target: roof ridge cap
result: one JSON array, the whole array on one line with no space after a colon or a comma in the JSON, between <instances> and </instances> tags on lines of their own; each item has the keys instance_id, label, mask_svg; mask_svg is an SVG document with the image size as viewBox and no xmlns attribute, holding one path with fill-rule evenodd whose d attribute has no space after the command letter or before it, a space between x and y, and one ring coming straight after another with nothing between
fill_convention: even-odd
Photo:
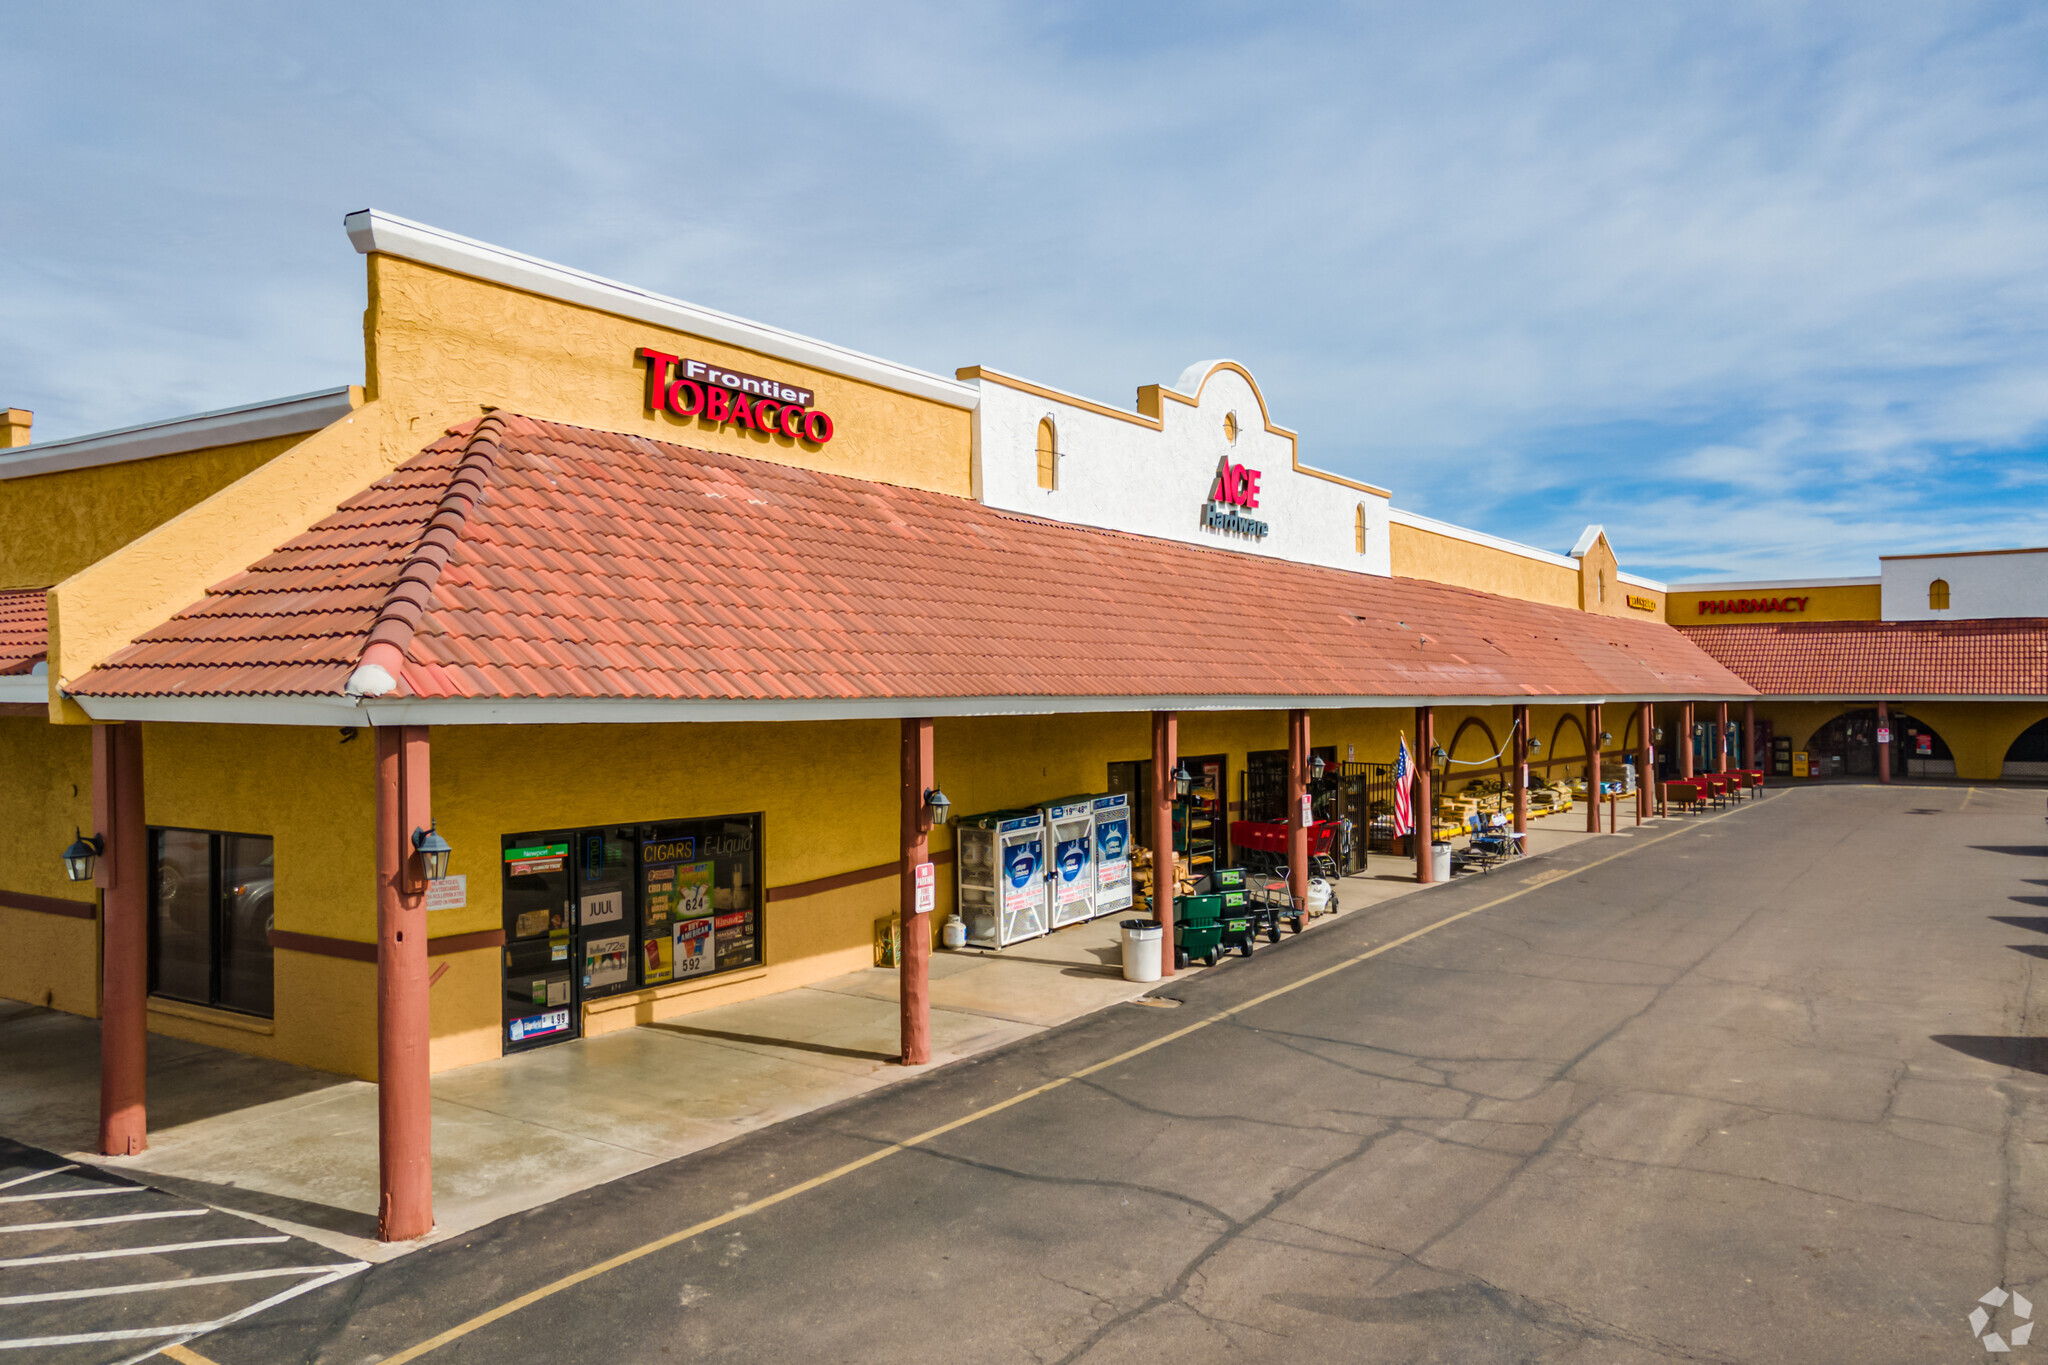
<instances>
[{"instance_id":1,"label":"roof ridge cap","mask_svg":"<svg viewBox=\"0 0 2048 1365\"><path fill-rule=\"evenodd\" d=\"M343 690L351 697L382 697L396 689L408 649L440 577L501 452L498 441L504 423L495 409L476 424L450 477L435 512L408 555L377 613L355 669L351 673Z\"/></svg>"}]
</instances>

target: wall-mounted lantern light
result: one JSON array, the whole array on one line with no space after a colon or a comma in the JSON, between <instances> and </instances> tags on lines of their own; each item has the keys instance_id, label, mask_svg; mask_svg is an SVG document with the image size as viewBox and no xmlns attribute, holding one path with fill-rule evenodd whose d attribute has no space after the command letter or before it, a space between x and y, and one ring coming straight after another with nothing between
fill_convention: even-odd
<instances>
[{"instance_id":1,"label":"wall-mounted lantern light","mask_svg":"<svg viewBox=\"0 0 2048 1365\"><path fill-rule=\"evenodd\" d=\"M1311 782L1320 782L1323 778L1326 768L1326 762L1319 756L1311 755L1308 762L1308 777Z\"/></svg>"},{"instance_id":2,"label":"wall-mounted lantern light","mask_svg":"<svg viewBox=\"0 0 2048 1365\"><path fill-rule=\"evenodd\" d=\"M61 854L68 878L75 883L93 879L97 860L104 852L104 840L97 834L87 838L75 827L75 839Z\"/></svg>"},{"instance_id":3,"label":"wall-mounted lantern light","mask_svg":"<svg viewBox=\"0 0 2048 1365\"><path fill-rule=\"evenodd\" d=\"M951 802L939 787L935 786L924 793L924 811L930 826L937 827L946 824L950 816Z\"/></svg>"},{"instance_id":4,"label":"wall-mounted lantern light","mask_svg":"<svg viewBox=\"0 0 2048 1365\"><path fill-rule=\"evenodd\" d=\"M453 848L437 831L437 825L430 825L429 829L421 830L416 828L412 835L413 848L421 855L424 877L428 882L446 879Z\"/></svg>"},{"instance_id":5,"label":"wall-mounted lantern light","mask_svg":"<svg viewBox=\"0 0 2048 1365\"><path fill-rule=\"evenodd\" d=\"M1186 768L1184 763L1179 763L1171 776L1175 786L1176 796L1181 799L1187 798L1191 793L1195 777Z\"/></svg>"},{"instance_id":6,"label":"wall-mounted lantern light","mask_svg":"<svg viewBox=\"0 0 2048 1365\"><path fill-rule=\"evenodd\" d=\"M1599 735L1599 743L1604 746L1612 742L1612 733L1602 730Z\"/></svg>"}]
</instances>

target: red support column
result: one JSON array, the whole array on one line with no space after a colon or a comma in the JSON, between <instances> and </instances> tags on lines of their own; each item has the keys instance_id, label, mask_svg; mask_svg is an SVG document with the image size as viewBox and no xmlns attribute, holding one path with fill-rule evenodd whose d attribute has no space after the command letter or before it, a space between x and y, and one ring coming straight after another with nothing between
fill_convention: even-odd
<instances>
[{"instance_id":1,"label":"red support column","mask_svg":"<svg viewBox=\"0 0 2048 1365\"><path fill-rule=\"evenodd\" d=\"M1177 765L1177 712L1155 710L1152 714L1152 755L1149 792L1154 891L1153 900L1154 916L1162 931L1162 978L1174 973L1174 907L1175 867L1173 841L1173 804L1176 792L1172 774Z\"/></svg>"},{"instance_id":2,"label":"red support column","mask_svg":"<svg viewBox=\"0 0 2048 1365\"><path fill-rule=\"evenodd\" d=\"M1528 811L1529 707L1518 703L1513 709L1514 738L1512 744L1513 788L1513 831L1519 835L1526 834Z\"/></svg>"},{"instance_id":3,"label":"red support column","mask_svg":"<svg viewBox=\"0 0 2048 1365\"><path fill-rule=\"evenodd\" d=\"M432 1231L430 1048L431 1039L424 864L413 845L412 833L432 826L428 732L425 726L376 727L377 807L379 1168L380 1174L379 1240L391 1242L415 1239Z\"/></svg>"},{"instance_id":4,"label":"red support column","mask_svg":"<svg viewBox=\"0 0 2048 1365\"><path fill-rule=\"evenodd\" d=\"M1638 727L1639 733L1636 757L1638 792L1636 822L1639 826L1644 818L1652 814L1651 802L1655 784L1654 750L1652 737L1654 728L1654 706L1648 702L1642 702L1638 709Z\"/></svg>"},{"instance_id":5,"label":"red support column","mask_svg":"<svg viewBox=\"0 0 2048 1365\"><path fill-rule=\"evenodd\" d=\"M1722 701L1717 708L1714 752L1717 772L1724 773L1730 770L1728 746L1729 712L1728 704Z\"/></svg>"},{"instance_id":6,"label":"red support column","mask_svg":"<svg viewBox=\"0 0 2048 1365\"><path fill-rule=\"evenodd\" d=\"M1682 780L1694 777L1693 766L1695 721L1694 703L1687 702L1682 704L1677 742L1679 775Z\"/></svg>"},{"instance_id":7,"label":"red support column","mask_svg":"<svg viewBox=\"0 0 2048 1365\"><path fill-rule=\"evenodd\" d=\"M1761 770L1763 766L1757 753L1757 739L1755 709L1755 702L1744 702L1744 768Z\"/></svg>"},{"instance_id":8,"label":"red support column","mask_svg":"<svg viewBox=\"0 0 2048 1365\"><path fill-rule=\"evenodd\" d=\"M1292 709L1288 717L1288 799L1287 816L1290 893L1296 905L1306 907L1309 853L1308 822L1306 818L1307 776L1309 753L1311 746L1309 712L1305 709Z\"/></svg>"},{"instance_id":9,"label":"red support column","mask_svg":"<svg viewBox=\"0 0 2048 1365\"><path fill-rule=\"evenodd\" d=\"M1416 738L1412 788L1415 829L1410 838L1416 861L1416 881L1428 885L1434 880L1431 852L1433 841L1433 802L1431 776L1434 743L1433 730L1433 708L1426 706L1416 708Z\"/></svg>"},{"instance_id":10,"label":"red support column","mask_svg":"<svg viewBox=\"0 0 2048 1365\"><path fill-rule=\"evenodd\" d=\"M99 1152L108 1155L134 1155L146 1148L146 1001L148 985L146 825L143 804L143 764L140 725L119 722L93 727L93 801L96 830L103 842L96 880L103 892L101 1039L101 1082Z\"/></svg>"},{"instance_id":11,"label":"red support column","mask_svg":"<svg viewBox=\"0 0 2048 1365\"><path fill-rule=\"evenodd\" d=\"M1881 784L1888 784L1892 781L1891 766L1891 746L1888 741L1877 745L1877 758L1878 778ZM1888 705L1886 701L1880 699L1877 703L1877 718L1878 728L1883 731L1888 731L1890 723Z\"/></svg>"},{"instance_id":12,"label":"red support column","mask_svg":"<svg viewBox=\"0 0 2048 1365\"><path fill-rule=\"evenodd\" d=\"M901 1048L900 1060L903 1065L921 1065L930 1062L929 960L931 948L929 920L916 912L916 868L929 860L929 825L926 812L926 793L935 786L933 724L931 718L904 718L901 723L900 929L899 995Z\"/></svg>"},{"instance_id":13,"label":"red support column","mask_svg":"<svg viewBox=\"0 0 2048 1365\"><path fill-rule=\"evenodd\" d=\"M1585 711L1587 754L1585 776L1588 804L1587 831L1596 834L1601 832L1601 707L1597 704L1589 704Z\"/></svg>"}]
</instances>

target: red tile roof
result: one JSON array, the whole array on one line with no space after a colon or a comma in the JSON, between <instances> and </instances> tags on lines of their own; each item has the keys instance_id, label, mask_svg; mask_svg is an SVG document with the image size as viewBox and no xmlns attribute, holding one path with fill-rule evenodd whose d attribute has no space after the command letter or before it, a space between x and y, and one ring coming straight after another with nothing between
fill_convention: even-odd
<instances>
[{"instance_id":1,"label":"red tile roof","mask_svg":"<svg viewBox=\"0 0 2048 1365\"><path fill-rule=\"evenodd\" d=\"M47 654L47 589L0 590L0 675L16 675L28 673Z\"/></svg>"},{"instance_id":2,"label":"red tile roof","mask_svg":"<svg viewBox=\"0 0 2048 1365\"><path fill-rule=\"evenodd\" d=\"M496 413L444 439L75 683L81 696L338 694L363 656L390 660L399 698L850 699L1001 697L1742 696L1749 690L1669 626L1526 603L1419 580L1381 578L1030 518L955 497Z\"/></svg>"},{"instance_id":3,"label":"red tile roof","mask_svg":"<svg viewBox=\"0 0 2048 1365\"><path fill-rule=\"evenodd\" d=\"M2048 619L2013 619L1903 622L1848 621L1684 627L1684 634L1763 694L1815 696L2048 696Z\"/></svg>"}]
</instances>

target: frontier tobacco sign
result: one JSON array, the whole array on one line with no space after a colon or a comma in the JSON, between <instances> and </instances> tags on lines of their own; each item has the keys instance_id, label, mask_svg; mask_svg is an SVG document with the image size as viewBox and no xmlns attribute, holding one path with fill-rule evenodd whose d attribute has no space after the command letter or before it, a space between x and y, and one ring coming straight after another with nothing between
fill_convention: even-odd
<instances>
[{"instance_id":1,"label":"frontier tobacco sign","mask_svg":"<svg viewBox=\"0 0 2048 1365\"><path fill-rule=\"evenodd\" d=\"M646 405L649 411L666 411L683 418L700 417L711 422L779 435L821 447L833 439L834 423L830 415L815 407L814 392L774 379L742 373L704 361L680 357L643 347L636 349L635 358L647 366Z\"/></svg>"}]
</instances>

